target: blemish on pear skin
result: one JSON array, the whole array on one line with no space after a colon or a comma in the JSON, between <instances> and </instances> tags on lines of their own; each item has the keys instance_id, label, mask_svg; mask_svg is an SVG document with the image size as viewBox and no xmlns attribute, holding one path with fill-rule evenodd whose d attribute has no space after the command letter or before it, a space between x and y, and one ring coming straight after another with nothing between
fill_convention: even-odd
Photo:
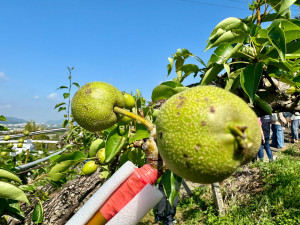
<instances>
[{"instance_id":1,"label":"blemish on pear skin","mask_svg":"<svg viewBox=\"0 0 300 225\"><path fill-rule=\"evenodd\" d=\"M184 163L185 167L190 168L190 164L187 162Z\"/></svg>"},{"instance_id":2,"label":"blemish on pear skin","mask_svg":"<svg viewBox=\"0 0 300 225\"><path fill-rule=\"evenodd\" d=\"M89 111L87 106L85 104L84 107L87 111Z\"/></svg>"},{"instance_id":3,"label":"blemish on pear skin","mask_svg":"<svg viewBox=\"0 0 300 225\"><path fill-rule=\"evenodd\" d=\"M210 113L215 113L216 109L214 106L211 106L210 109Z\"/></svg>"},{"instance_id":4,"label":"blemish on pear skin","mask_svg":"<svg viewBox=\"0 0 300 225\"><path fill-rule=\"evenodd\" d=\"M198 145L195 145L195 150L199 151L201 149L201 145L200 144L196 144Z\"/></svg>"},{"instance_id":5,"label":"blemish on pear skin","mask_svg":"<svg viewBox=\"0 0 300 225\"><path fill-rule=\"evenodd\" d=\"M89 94L93 91L91 89L87 89L85 92L87 94Z\"/></svg>"},{"instance_id":6,"label":"blemish on pear skin","mask_svg":"<svg viewBox=\"0 0 300 225\"><path fill-rule=\"evenodd\" d=\"M185 158L189 158L187 154L183 154L183 155Z\"/></svg>"},{"instance_id":7,"label":"blemish on pear skin","mask_svg":"<svg viewBox=\"0 0 300 225\"><path fill-rule=\"evenodd\" d=\"M205 121L201 121L201 126L206 126L207 123Z\"/></svg>"},{"instance_id":8,"label":"blemish on pear skin","mask_svg":"<svg viewBox=\"0 0 300 225\"><path fill-rule=\"evenodd\" d=\"M159 136L161 140L163 137L163 132L160 132Z\"/></svg>"},{"instance_id":9,"label":"blemish on pear skin","mask_svg":"<svg viewBox=\"0 0 300 225\"><path fill-rule=\"evenodd\" d=\"M177 106L178 109L182 107L186 99L186 97L184 96L180 96L177 98L181 101L177 104L176 108Z\"/></svg>"}]
</instances>

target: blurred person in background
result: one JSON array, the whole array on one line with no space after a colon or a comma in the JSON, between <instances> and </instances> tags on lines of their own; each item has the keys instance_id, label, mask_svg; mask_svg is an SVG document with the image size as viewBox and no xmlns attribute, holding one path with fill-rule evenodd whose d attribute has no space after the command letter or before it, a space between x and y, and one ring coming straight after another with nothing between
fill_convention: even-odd
<instances>
[{"instance_id":1,"label":"blurred person in background","mask_svg":"<svg viewBox=\"0 0 300 225\"><path fill-rule=\"evenodd\" d=\"M298 112L296 112L292 114L291 119L291 142L293 143L297 143L299 138L299 134L298 131L299 127L300 113Z\"/></svg>"}]
</instances>

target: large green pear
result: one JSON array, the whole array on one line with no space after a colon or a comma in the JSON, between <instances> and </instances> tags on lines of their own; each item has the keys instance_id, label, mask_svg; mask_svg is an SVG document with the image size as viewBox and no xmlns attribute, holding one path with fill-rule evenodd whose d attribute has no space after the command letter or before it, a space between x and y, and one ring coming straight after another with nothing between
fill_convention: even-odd
<instances>
[{"instance_id":1,"label":"large green pear","mask_svg":"<svg viewBox=\"0 0 300 225\"><path fill-rule=\"evenodd\" d=\"M103 82L90 82L81 87L76 93L72 99L71 108L73 117L78 124L87 130L94 132L104 130L110 127L114 124L118 122L121 117L113 111L113 107L117 106L124 109L125 105L124 98L122 94L118 89L111 85L107 83Z\"/></svg>"},{"instance_id":2,"label":"large green pear","mask_svg":"<svg viewBox=\"0 0 300 225\"><path fill-rule=\"evenodd\" d=\"M250 161L257 154L261 142L260 129L256 114L253 111L241 98L223 89L212 86L198 86L179 93L171 97L162 107L156 119L158 149L168 168L176 174L190 181L201 183L207 183L220 182L229 176L240 166Z\"/></svg>"}]
</instances>

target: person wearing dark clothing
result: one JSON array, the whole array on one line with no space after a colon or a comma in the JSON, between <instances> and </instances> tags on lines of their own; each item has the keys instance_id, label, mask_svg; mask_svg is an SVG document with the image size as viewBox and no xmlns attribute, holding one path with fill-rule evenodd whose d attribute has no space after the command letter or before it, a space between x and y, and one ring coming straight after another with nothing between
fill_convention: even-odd
<instances>
[{"instance_id":1,"label":"person wearing dark clothing","mask_svg":"<svg viewBox=\"0 0 300 225\"><path fill-rule=\"evenodd\" d=\"M163 195L163 197L156 206L155 209L155 221L157 222L162 221L167 225L172 225L176 223L177 222L174 217L175 217L177 204L178 204L179 200L179 199L177 195L173 203L173 207L168 200L163 188L163 183L162 178L159 183L158 188L161 192ZM175 186L176 184L176 191L178 188L178 184L176 181Z\"/></svg>"},{"instance_id":2,"label":"person wearing dark clothing","mask_svg":"<svg viewBox=\"0 0 300 225\"><path fill-rule=\"evenodd\" d=\"M271 119L270 115L265 115L260 118L261 120L262 125L261 126L263 131L264 137L264 141L262 141L262 143L258 153L258 156L260 160L263 160L264 154L264 149L265 149L270 162L273 161L273 155L271 150L270 147L269 143L270 139L270 133Z\"/></svg>"}]
</instances>

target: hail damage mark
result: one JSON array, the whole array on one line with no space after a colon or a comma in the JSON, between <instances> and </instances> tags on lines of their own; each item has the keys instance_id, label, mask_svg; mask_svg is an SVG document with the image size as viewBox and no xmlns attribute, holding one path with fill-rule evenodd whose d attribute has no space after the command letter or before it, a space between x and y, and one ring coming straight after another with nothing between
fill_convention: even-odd
<instances>
[{"instance_id":1,"label":"hail damage mark","mask_svg":"<svg viewBox=\"0 0 300 225\"><path fill-rule=\"evenodd\" d=\"M196 144L195 146L195 150L199 151L201 149L201 145L200 144Z\"/></svg>"},{"instance_id":2,"label":"hail damage mark","mask_svg":"<svg viewBox=\"0 0 300 225\"><path fill-rule=\"evenodd\" d=\"M205 121L201 121L201 126L206 126L207 123Z\"/></svg>"},{"instance_id":3,"label":"hail damage mark","mask_svg":"<svg viewBox=\"0 0 300 225\"><path fill-rule=\"evenodd\" d=\"M182 107L186 99L186 97L184 96L180 96L178 97L179 101L176 107L178 108L178 109Z\"/></svg>"},{"instance_id":4,"label":"hail damage mark","mask_svg":"<svg viewBox=\"0 0 300 225\"><path fill-rule=\"evenodd\" d=\"M84 108L88 111L89 111L88 107L85 105L84 104Z\"/></svg>"},{"instance_id":5,"label":"hail damage mark","mask_svg":"<svg viewBox=\"0 0 300 225\"><path fill-rule=\"evenodd\" d=\"M210 106L210 113L215 113L216 109L214 106Z\"/></svg>"},{"instance_id":6,"label":"hail damage mark","mask_svg":"<svg viewBox=\"0 0 300 225\"><path fill-rule=\"evenodd\" d=\"M91 94L92 90L93 89L88 89L84 92L87 94Z\"/></svg>"},{"instance_id":7,"label":"hail damage mark","mask_svg":"<svg viewBox=\"0 0 300 225\"><path fill-rule=\"evenodd\" d=\"M188 158L188 155L187 154L183 154L184 157L187 158Z\"/></svg>"},{"instance_id":8,"label":"hail damage mark","mask_svg":"<svg viewBox=\"0 0 300 225\"><path fill-rule=\"evenodd\" d=\"M209 98L207 97L205 97L204 100L204 102L209 102Z\"/></svg>"},{"instance_id":9,"label":"hail damage mark","mask_svg":"<svg viewBox=\"0 0 300 225\"><path fill-rule=\"evenodd\" d=\"M190 168L190 164L187 162L184 163L185 167Z\"/></svg>"}]
</instances>

